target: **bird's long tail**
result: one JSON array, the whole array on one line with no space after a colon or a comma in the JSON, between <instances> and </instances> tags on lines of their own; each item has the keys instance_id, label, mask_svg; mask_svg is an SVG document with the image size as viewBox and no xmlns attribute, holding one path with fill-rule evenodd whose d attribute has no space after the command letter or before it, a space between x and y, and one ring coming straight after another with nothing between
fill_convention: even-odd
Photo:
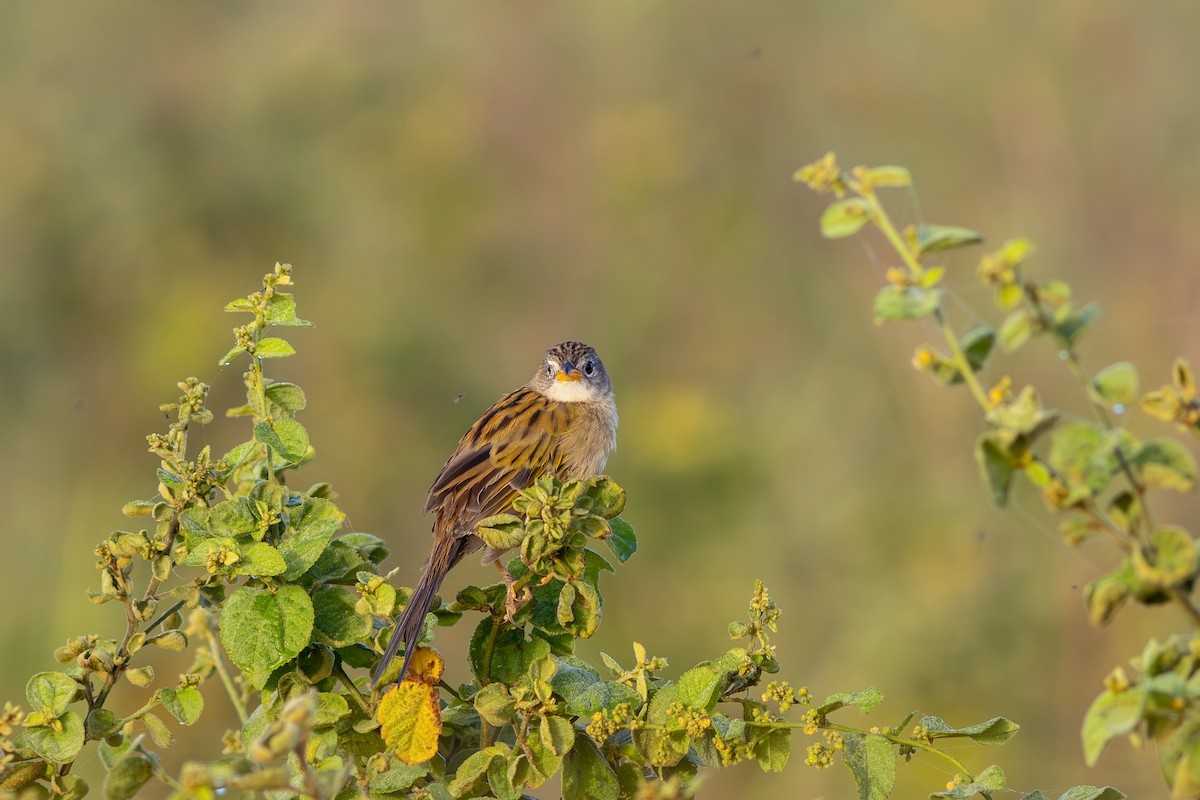
<instances>
[{"instance_id":1,"label":"bird's long tail","mask_svg":"<svg viewBox=\"0 0 1200 800\"><path fill-rule=\"evenodd\" d=\"M387 648L373 675L373 683L377 685L402 643L405 648L403 665L396 682L403 680L420 636L429 606L449 570L463 555L464 539L435 531L433 549L424 567L420 578L389 641Z\"/></svg>"}]
</instances>

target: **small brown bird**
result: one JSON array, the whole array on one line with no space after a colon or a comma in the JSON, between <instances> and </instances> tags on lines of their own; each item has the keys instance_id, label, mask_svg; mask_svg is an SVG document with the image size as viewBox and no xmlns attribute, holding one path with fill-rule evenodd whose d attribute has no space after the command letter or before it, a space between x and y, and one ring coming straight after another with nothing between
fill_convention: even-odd
<instances>
[{"instance_id":1,"label":"small brown bird","mask_svg":"<svg viewBox=\"0 0 1200 800\"><path fill-rule=\"evenodd\" d=\"M567 479L591 477L601 472L616 443L617 413L611 381L593 347L569 340L549 349L536 374L526 385L495 402L464 435L429 490L424 512L434 512L433 548L373 677L377 684L403 642L406 650L398 682L405 676L431 601L449 570L466 555L480 549L485 543L473 533L479 521L508 510L518 492L549 473ZM483 563L497 563L511 591L511 578L497 561L503 553L488 547L483 556Z\"/></svg>"}]
</instances>

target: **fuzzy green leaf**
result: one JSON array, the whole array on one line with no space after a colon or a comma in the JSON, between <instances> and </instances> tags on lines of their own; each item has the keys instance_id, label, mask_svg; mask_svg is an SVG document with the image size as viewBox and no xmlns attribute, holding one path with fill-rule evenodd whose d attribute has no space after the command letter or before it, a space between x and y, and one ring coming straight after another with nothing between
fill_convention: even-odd
<instances>
[{"instance_id":1,"label":"fuzzy green leaf","mask_svg":"<svg viewBox=\"0 0 1200 800\"><path fill-rule=\"evenodd\" d=\"M976 443L975 456L985 483L991 491L993 502L999 507L1006 505L1011 490L1012 480L1016 467L1016 463L1003 446L1004 437L998 432L990 431L981 435Z\"/></svg>"},{"instance_id":2,"label":"fuzzy green leaf","mask_svg":"<svg viewBox=\"0 0 1200 800\"><path fill-rule=\"evenodd\" d=\"M1134 548L1132 562L1136 576L1150 586L1169 588L1182 582L1194 574L1196 563L1196 549L1194 541L1186 531L1178 526L1164 525L1152 531L1145 547Z\"/></svg>"},{"instance_id":3,"label":"fuzzy green leaf","mask_svg":"<svg viewBox=\"0 0 1200 800\"><path fill-rule=\"evenodd\" d=\"M941 291L935 288L927 289L889 285L880 290L875 299L873 314L876 322L920 319L931 314L939 307L941 300Z\"/></svg>"},{"instance_id":4,"label":"fuzzy green leaf","mask_svg":"<svg viewBox=\"0 0 1200 800\"><path fill-rule=\"evenodd\" d=\"M961 227L926 224L916 226L916 244L918 253L922 255L935 252L973 245L983 242L983 236L978 232Z\"/></svg>"},{"instance_id":5,"label":"fuzzy green leaf","mask_svg":"<svg viewBox=\"0 0 1200 800\"><path fill-rule=\"evenodd\" d=\"M64 713L81 688L76 682L61 672L46 671L34 674L28 681L26 687L26 697L32 711L45 711L54 717Z\"/></svg>"},{"instance_id":6,"label":"fuzzy green leaf","mask_svg":"<svg viewBox=\"0 0 1200 800\"><path fill-rule=\"evenodd\" d=\"M840 200L833 203L825 209L820 219L820 232L827 238L841 238L849 236L859 231L870 219L870 207L866 199L854 197Z\"/></svg>"},{"instance_id":7,"label":"fuzzy green leaf","mask_svg":"<svg viewBox=\"0 0 1200 800\"><path fill-rule=\"evenodd\" d=\"M1001 325L998 332L999 342L1004 353L1012 353L1021 347L1030 337L1034 331L1034 319L1026 309L1018 309L1009 314Z\"/></svg>"},{"instance_id":8,"label":"fuzzy green leaf","mask_svg":"<svg viewBox=\"0 0 1200 800\"><path fill-rule=\"evenodd\" d=\"M296 315L296 303L292 294L276 291L271 297L267 308L266 319L269 324L282 327L312 327L313 323L307 320L299 319Z\"/></svg>"},{"instance_id":9,"label":"fuzzy green leaf","mask_svg":"<svg viewBox=\"0 0 1200 800\"><path fill-rule=\"evenodd\" d=\"M1141 722L1146 711L1147 693L1143 687L1133 687L1121 692L1105 691L1098 696L1086 712L1082 728L1082 739L1086 765L1092 766L1096 764L1107 742L1112 738L1125 735L1135 729Z\"/></svg>"},{"instance_id":10,"label":"fuzzy green leaf","mask_svg":"<svg viewBox=\"0 0 1200 800\"><path fill-rule=\"evenodd\" d=\"M296 384L287 382L278 382L267 386L264 393L269 403L273 404L275 408L291 415L305 408L307 404L306 396L302 389Z\"/></svg>"},{"instance_id":11,"label":"fuzzy green leaf","mask_svg":"<svg viewBox=\"0 0 1200 800\"><path fill-rule=\"evenodd\" d=\"M233 592L226 601L219 625L221 640L232 662L243 671L254 673L255 683L260 687L271 671L292 659L308 644L314 625L314 611L311 599L304 589L295 585L281 586L273 593L260 587L244 585Z\"/></svg>"},{"instance_id":12,"label":"fuzzy green leaf","mask_svg":"<svg viewBox=\"0 0 1200 800\"><path fill-rule=\"evenodd\" d=\"M156 745L161 748L168 748L173 746L175 740L173 735L162 720L152 713L147 713L141 718Z\"/></svg>"},{"instance_id":13,"label":"fuzzy green leaf","mask_svg":"<svg viewBox=\"0 0 1200 800\"><path fill-rule=\"evenodd\" d=\"M617 800L621 793L616 774L596 745L585 733L577 732L574 745L564 760L562 771L562 800Z\"/></svg>"},{"instance_id":14,"label":"fuzzy green leaf","mask_svg":"<svg viewBox=\"0 0 1200 800\"><path fill-rule=\"evenodd\" d=\"M491 548L502 551L520 546L525 535L525 530L522 522L518 517L507 513L492 516L480 521L476 528L475 533Z\"/></svg>"},{"instance_id":15,"label":"fuzzy green leaf","mask_svg":"<svg viewBox=\"0 0 1200 800\"><path fill-rule=\"evenodd\" d=\"M84 716L74 711L66 711L57 715L59 726L58 730L46 725L40 725L27 728L16 737L17 746L27 746L48 762L61 763L73 761L82 748L85 740Z\"/></svg>"},{"instance_id":16,"label":"fuzzy green leaf","mask_svg":"<svg viewBox=\"0 0 1200 800\"><path fill-rule=\"evenodd\" d=\"M871 687L864 690L852 692L840 692L829 695L818 706L819 713L825 715L845 706L851 706L856 708L865 715L883 700L883 695L877 688Z\"/></svg>"},{"instance_id":17,"label":"fuzzy green leaf","mask_svg":"<svg viewBox=\"0 0 1200 800\"><path fill-rule=\"evenodd\" d=\"M182 724L189 726L194 724L199 718L203 710L204 704L203 697L198 688L194 686L185 686L176 688L166 688L159 690L159 696L165 709Z\"/></svg>"},{"instance_id":18,"label":"fuzzy green leaf","mask_svg":"<svg viewBox=\"0 0 1200 800\"><path fill-rule=\"evenodd\" d=\"M338 586L324 585L316 588L312 595L312 601L314 612L314 627L331 646L340 647L366 640L371 632L371 620L359 614L355 609L357 596Z\"/></svg>"},{"instance_id":19,"label":"fuzzy green leaf","mask_svg":"<svg viewBox=\"0 0 1200 800\"><path fill-rule=\"evenodd\" d=\"M1196 462L1189 449L1179 441L1171 438L1158 438L1148 440L1141 445L1131 459L1132 466L1139 472L1144 484L1182 492L1190 491L1195 485L1197 474Z\"/></svg>"},{"instance_id":20,"label":"fuzzy green leaf","mask_svg":"<svg viewBox=\"0 0 1200 800\"><path fill-rule=\"evenodd\" d=\"M1110 786L1098 787L1087 785L1073 787L1061 795L1057 800L1122 800L1126 799L1126 794Z\"/></svg>"},{"instance_id":21,"label":"fuzzy green leaf","mask_svg":"<svg viewBox=\"0 0 1200 800\"><path fill-rule=\"evenodd\" d=\"M612 531L611 537L607 539L607 544L620 563L624 563L637 551L638 543L633 527L622 518L616 517L609 521Z\"/></svg>"},{"instance_id":22,"label":"fuzzy green leaf","mask_svg":"<svg viewBox=\"0 0 1200 800\"><path fill-rule=\"evenodd\" d=\"M957 728L951 727L940 718L935 716L924 716L919 724L924 727L932 738L948 738L965 737L981 744L1001 744L1012 738L1019 731L1020 725L1002 717L997 717L975 725Z\"/></svg>"},{"instance_id":23,"label":"fuzzy green leaf","mask_svg":"<svg viewBox=\"0 0 1200 800\"><path fill-rule=\"evenodd\" d=\"M980 772L972 782L959 785L945 791L930 794L930 798L948 798L952 800L966 800L978 794L989 795L1002 791L1006 788L1006 776L998 766L992 765Z\"/></svg>"},{"instance_id":24,"label":"fuzzy green leaf","mask_svg":"<svg viewBox=\"0 0 1200 800\"><path fill-rule=\"evenodd\" d=\"M890 742L882 736L875 734L864 735L844 735L845 756L842 760L853 776L857 787L859 800L887 800L894 786L896 774L896 755Z\"/></svg>"},{"instance_id":25,"label":"fuzzy green leaf","mask_svg":"<svg viewBox=\"0 0 1200 800\"><path fill-rule=\"evenodd\" d=\"M295 354L296 351L292 345L284 339L276 337L266 337L259 341L255 349L255 355L260 358L273 358L286 357Z\"/></svg>"},{"instance_id":26,"label":"fuzzy green leaf","mask_svg":"<svg viewBox=\"0 0 1200 800\"><path fill-rule=\"evenodd\" d=\"M283 557L277 549L263 542L257 542L240 551L241 559L233 564L233 575L249 575L263 577L275 576L285 572L286 564Z\"/></svg>"},{"instance_id":27,"label":"fuzzy green leaf","mask_svg":"<svg viewBox=\"0 0 1200 800\"><path fill-rule=\"evenodd\" d=\"M723 674L715 669L707 663L703 663L684 672L676 683L677 700L689 708L704 711L711 711L717 702L718 692Z\"/></svg>"},{"instance_id":28,"label":"fuzzy green leaf","mask_svg":"<svg viewBox=\"0 0 1200 800\"><path fill-rule=\"evenodd\" d=\"M1112 364L1097 373L1093 380L1093 387L1099 398L1111 405L1117 405L1128 406L1136 400L1138 392L1138 377L1136 367L1128 361L1123 361Z\"/></svg>"},{"instance_id":29,"label":"fuzzy green leaf","mask_svg":"<svg viewBox=\"0 0 1200 800\"><path fill-rule=\"evenodd\" d=\"M345 514L332 502L325 498L306 498L298 511L293 511L289 533L278 546L287 566L282 578L289 581L295 580L315 564L334 534L344 522Z\"/></svg>"}]
</instances>

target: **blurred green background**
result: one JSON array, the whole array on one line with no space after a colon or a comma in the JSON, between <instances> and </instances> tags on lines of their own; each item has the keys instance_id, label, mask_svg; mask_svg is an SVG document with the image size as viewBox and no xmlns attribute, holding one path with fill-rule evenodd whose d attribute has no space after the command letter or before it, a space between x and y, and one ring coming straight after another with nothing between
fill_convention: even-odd
<instances>
[{"instance_id":1,"label":"blurred green background","mask_svg":"<svg viewBox=\"0 0 1200 800\"><path fill-rule=\"evenodd\" d=\"M97 581L89 548L125 521L120 504L153 493L155 463L142 437L166 425L156 405L176 397L174 382L193 374L212 384L214 409L238 403L241 369L215 366L231 340L223 302L251 291L276 260L294 264L300 313L318 326L291 337L301 354L271 368L307 388L306 423L319 454L299 482L333 481L353 526L389 539L400 584L414 581L429 544L423 492L459 435L489 403L530 376L546 346L570 337L596 345L616 382L622 423L610 473L627 488L642 551L607 584L604 626L585 651L628 659L634 637L679 670L726 649L725 623L741 616L759 576L785 611L777 647L786 678L819 694L876 685L888 698L869 724L892 724L913 708L965 725L1003 713L1024 726L1004 749L955 751L975 769L999 761L1019 790L1114 782L1136 798L1165 794L1151 757L1117 741L1094 771L1081 764L1078 723L1106 672L1182 621L1171 613L1125 612L1110 630L1087 627L1080 587L1111 562L1104 546L1067 551L1032 495L1005 516L990 509L970 452L981 422L966 393L941 390L907 365L914 346L934 336L919 326L875 328L869 306L890 259L878 238L826 243L815 226L824 201L791 182L793 169L835 148L845 163L903 163L917 176L919 194L893 192L899 219L957 224L1037 241L1036 271L1065 278L1106 312L1082 351L1093 369L1123 357L1139 362L1145 385L1161 383L1174 354L1196 354L1200 195L1198 5L1168 1L1149 14L1125 3L1012 0L808 3L610 2L562 3L8 3L0 27L0 476L6 497L0 540L9 561L0 596L0 696L21 699L28 674L53 667L52 648L85 631L121 632L119 609L90 606L83 592ZM849 774L803 768L804 737L795 737L793 766L781 776L746 766L709 776L704 797L850 797ZM167 761L215 757L232 715L214 683L202 731L184 731ZM1049 403L1084 410L1045 346L1026 352L1016 379L1039 382ZM989 295L973 280L976 252L948 257L963 323L989 311ZM921 798L951 777L941 764L919 759L900 771L896 798ZM241 422L220 419L197 438L220 452L245 436ZM463 679L466 626L439 637L454 678ZM1157 516L1187 523L1195 501L1169 498ZM473 562L451 574L451 587L493 577ZM160 658L159 683L170 685L187 660ZM1136 413L1128 423L1142 435L1162 429ZM79 770L96 784L100 766L88 755Z\"/></svg>"}]
</instances>

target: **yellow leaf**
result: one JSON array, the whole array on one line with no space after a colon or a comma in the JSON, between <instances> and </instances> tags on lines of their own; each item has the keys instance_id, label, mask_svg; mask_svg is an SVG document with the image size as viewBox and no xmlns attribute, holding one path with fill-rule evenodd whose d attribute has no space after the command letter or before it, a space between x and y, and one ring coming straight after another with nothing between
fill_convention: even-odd
<instances>
[{"instance_id":1,"label":"yellow leaf","mask_svg":"<svg viewBox=\"0 0 1200 800\"><path fill-rule=\"evenodd\" d=\"M433 685L406 679L386 693L380 703L377 714L383 740L392 749L399 760L410 765L421 763L430 760L437 752L438 740L442 727L441 712L437 692Z\"/></svg>"},{"instance_id":2,"label":"yellow leaf","mask_svg":"<svg viewBox=\"0 0 1200 800\"><path fill-rule=\"evenodd\" d=\"M440 681L444 671L444 662L437 650L430 648L417 648L412 657L406 679L430 685L435 685Z\"/></svg>"}]
</instances>

